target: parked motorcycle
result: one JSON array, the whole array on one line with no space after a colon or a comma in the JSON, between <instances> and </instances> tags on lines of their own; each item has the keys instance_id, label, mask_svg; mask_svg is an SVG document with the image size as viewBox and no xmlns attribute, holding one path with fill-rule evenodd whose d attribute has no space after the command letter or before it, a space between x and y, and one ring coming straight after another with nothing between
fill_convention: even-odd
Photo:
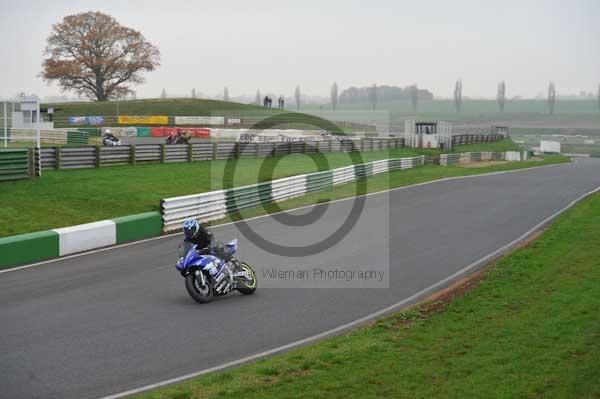
<instances>
[{"instance_id":1,"label":"parked motorcycle","mask_svg":"<svg viewBox=\"0 0 600 399\"><path fill-rule=\"evenodd\" d=\"M190 296L199 303L206 303L211 301L213 297L225 295L234 290L247 295L255 292L257 285L257 278L255 272L251 266L233 256L237 250L237 238L225 245L231 255L231 262L226 262L210 254L202 254L197 250L197 246L185 241L180 248L180 257L175 267L185 279L185 286Z\"/></svg>"}]
</instances>

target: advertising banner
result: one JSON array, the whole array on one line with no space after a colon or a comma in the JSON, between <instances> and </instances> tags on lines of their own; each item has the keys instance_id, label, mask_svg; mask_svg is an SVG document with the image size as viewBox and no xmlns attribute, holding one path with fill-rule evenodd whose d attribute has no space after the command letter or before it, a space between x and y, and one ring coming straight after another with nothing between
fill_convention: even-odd
<instances>
[{"instance_id":1,"label":"advertising banner","mask_svg":"<svg viewBox=\"0 0 600 399\"><path fill-rule=\"evenodd\" d=\"M80 125L86 124L86 122L87 118L84 116L78 116L74 117L70 117L68 118L68 122L69 124Z\"/></svg>"},{"instance_id":2,"label":"advertising banner","mask_svg":"<svg viewBox=\"0 0 600 399\"><path fill-rule=\"evenodd\" d=\"M233 117L227 117L225 120L225 124L228 125L242 125L242 120L241 118Z\"/></svg>"},{"instance_id":3,"label":"advertising banner","mask_svg":"<svg viewBox=\"0 0 600 399\"><path fill-rule=\"evenodd\" d=\"M105 119L101 116L76 116L72 117L68 117L68 123L74 125L99 125L103 124L104 120Z\"/></svg>"},{"instance_id":4,"label":"advertising banner","mask_svg":"<svg viewBox=\"0 0 600 399\"><path fill-rule=\"evenodd\" d=\"M225 125L225 117L211 116L175 116L175 124L178 125Z\"/></svg>"},{"instance_id":5,"label":"advertising banner","mask_svg":"<svg viewBox=\"0 0 600 399\"><path fill-rule=\"evenodd\" d=\"M102 125L104 122L104 118L101 116L91 116L87 117L87 124L90 125Z\"/></svg>"},{"instance_id":6,"label":"advertising banner","mask_svg":"<svg viewBox=\"0 0 600 399\"><path fill-rule=\"evenodd\" d=\"M118 116L118 124L125 124L132 125L141 124L164 125L168 124L168 116Z\"/></svg>"}]
</instances>

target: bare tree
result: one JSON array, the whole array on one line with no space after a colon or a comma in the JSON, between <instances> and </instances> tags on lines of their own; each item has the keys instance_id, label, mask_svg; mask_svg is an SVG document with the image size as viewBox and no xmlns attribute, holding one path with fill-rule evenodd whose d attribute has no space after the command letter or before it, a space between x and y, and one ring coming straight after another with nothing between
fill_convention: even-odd
<instances>
[{"instance_id":1,"label":"bare tree","mask_svg":"<svg viewBox=\"0 0 600 399\"><path fill-rule=\"evenodd\" d=\"M301 105L301 93L300 86L297 86L295 90L295 91L294 95L297 108L297 110L299 110Z\"/></svg>"},{"instance_id":2,"label":"bare tree","mask_svg":"<svg viewBox=\"0 0 600 399\"><path fill-rule=\"evenodd\" d=\"M195 99L197 97L196 94L196 90L194 87L191 92L191 98Z\"/></svg>"},{"instance_id":3,"label":"bare tree","mask_svg":"<svg viewBox=\"0 0 600 399\"><path fill-rule=\"evenodd\" d=\"M141 73L155 70L160 64L160 54L158 48L145 40L144 36L136 30L122 26L112 16L98 12L85 12L64 17L60 23L53 25L51 34L48 38L45 53L48 57L43 62L42 78L47 81L57 81L63 91L74 91L78 95L101 101L124 96L132 91L131 85L143 83L144 79Z\"/></svg>"},{"instance_id":4,"label":"bare tree","mask_svg":"<svg viewBox=\"0 0 600 399\"><path fill-rule=\"evenodd\" d=\"M369 102L371 106L372 110L375 110L377 103L377 87L374 83L369 91Z\"/></svg>"},{"instance_id":5,"label":"bare tree","mask_svg":"<svg viewBox=\"0 0 600 399\"><path fill-rule=\"evenodd\" d=\"M229 91L227 86L225 86L223 90L223 100L225 101L229 101Z\"/></svg>"},{"instance_id":6,"label":"bare tree","mask_svg":"<svg viewBox=\"0 0 600 399\"><path fill-rule=\"evenodd\" d=\"M161 94L161 98L163 99L167 98L167 93L165 88L163 88Z\"/></svg>"},{"instance_id":7,"label":"bare tree","mask_svg":"<svg viewBox=\"0 0 600 399\"><path fill-rule=\"evenodd\" d=\"M337 109L338 99L338 87L336 82L334 82L331 88L331 95L330 93L332 109L335 111Z\"/></svg>"},{"instance_id":8,"label":"bare tree","mask_svg":"<svg viewBox=\"0 0 600 399\"><path fill-rule=\"evenodd\" d=\"M412 109L415 114L417 112L418 104L418 87L416 83L409 87L410 92L410 96L412 105Z\"/></svg>"},{"instance_id":9,"label":"bare tree","mask_svg":"<svg viewBox=\"0 0 600 399\"><path fill-rule=\"evenodd\" d=\"M255 101L256 105L260 105L261 103L261 99L262 101L261 97L262 97L259 89L258 91L257 89Z\"/></svg>"},{"instance_id":10,"label":"bare tree","mask_svg":"<svg viewBox=\"0 0 600 399\"><path fill-rule=\"evenodd\" d=\"M548 88L548 96L547 98L550 116L554 114L555 105L556 101L556 94L554 82L550 82Z\"/></svg>"},{"instance_id":11,"label":"bare tree","mask_svg":"<svg viewBox=\"0 0 600 399\"><path fill-rule=\"evenodd\" d=\"M506 85L504 80L498 84L497 95L497 101L499 108L500 112L504 112L506 100Z\"/></svg>"},{"instance_id":12,"label":"bare tree","mask_svg":"<svg viewBox=\"0 0 600 399\"><path fill-rule=\"evenodd\" d=\"M455 109L457 113L461 112L462 102L462 82L459 78L459 80L457 80L455 84L454 95L454 101Z\"/></svg>"}]
</instances>

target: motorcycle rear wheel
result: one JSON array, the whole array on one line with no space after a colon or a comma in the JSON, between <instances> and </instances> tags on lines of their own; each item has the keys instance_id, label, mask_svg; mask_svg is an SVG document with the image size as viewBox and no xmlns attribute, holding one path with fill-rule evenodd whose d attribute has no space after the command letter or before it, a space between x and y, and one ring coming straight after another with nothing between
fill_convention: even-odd
<instances>
[{"instance_id":1,"label":"motorcycle rear wheel","mask_svg":"<svg viewBox=\"0 0 600 399\"><path fill-rule=\"evenodd\" d=\"M214 294L213 290L212 281L210 277L205 275L207 287L203 289L200 285L200 283L196 277L195 272L188 274L185 278L185 283L186 289L191 297L198 303L206 303L210 302L213 298Z\"/></svg>"},{"instance_id":2,"label":"motorcycle rear wheel","mask_svg":"<svg viewBox=\"0 0 600 399\"><path fill-rule=\"evenodd\" d=\"M238 284L237 289L240 293L247 295L254 293L257 287L257 279L256 274L252 267L248 264L244 262L240 262L240 268L245 271L252 276L252 282L242 278L238 278L237 283Z\"/></svg>"}]
</instances>

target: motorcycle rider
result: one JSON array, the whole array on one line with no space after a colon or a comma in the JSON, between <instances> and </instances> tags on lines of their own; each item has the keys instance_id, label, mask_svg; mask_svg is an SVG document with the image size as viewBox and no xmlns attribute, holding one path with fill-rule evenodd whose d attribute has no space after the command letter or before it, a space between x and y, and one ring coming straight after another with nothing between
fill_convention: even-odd
<instances>
[{"instance_id":1,"label":"motorcycle rider","mask_svg":"<svg viewBox=\"0 0 600 399\"><path fill-rule=\"evenodd\" d=\"M226 246L216 240L211 232L210 232L196 220L190 219L184 222L183 227L184 237L184 242L196 245L200 254L211 254L228 263L231 259L231 254Z\"/></svg>"}]
</instances>

